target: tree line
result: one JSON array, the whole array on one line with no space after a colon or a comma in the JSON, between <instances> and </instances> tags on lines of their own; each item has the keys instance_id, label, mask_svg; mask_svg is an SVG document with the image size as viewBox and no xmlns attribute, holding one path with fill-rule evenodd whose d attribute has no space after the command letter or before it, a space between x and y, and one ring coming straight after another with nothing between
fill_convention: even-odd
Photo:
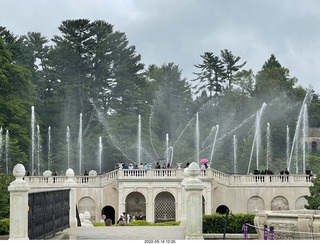
<instances>
[{"instance_id":1,"label":"tree line","mask_svg":"<svg viewBox=\"0 0 320 244\"><path fill-rule=\"evenodd\" d=\"M166 135L178 145L173 148L174 161L178 162L182 158L192 158L194 151L194 132L185 124L193 118L197 112L215 104L215 110L202 115L200 129L203 137L212 133L212 124L228 125L230 128L243 121L260 108L263 102L270 103L283 99L276 111L269 112L269 118L276 113L284 123L290 125L292 138L296 121L292 120L292 114L282 114L285 104L292 106L294 114L308 91L297 84L297 78L289 76L289 69L282 67L273 53L256 74L250 69L245 69L246 62L226 49L220 51L220 55L216 55L212 52L205 52L202 56L202 63L196 65L195 79L190 81L184 78L178 64L170 63L160 65L154 64L147 67L141 62L141 55L137 54L135 47L130 45L125 33L114 30L114 26L102 20L75 19L63 21L59 27L60 34L48 39L38 32L29 32L25 35L18 36L4 27L0 27L0 125L4 131L9 131L10 139L9 167L12 171L14 164L21 163L30 171L31 143L31 106L35 107L36 119L40 132L38 153L42 171L46 170L49 162L52 170L65 171L69 152L71 156L71 168L77 168L79 157L83 157L84 166L83 170L98 169L97 161L98 137L103 136L103 161L102 172L113 170L117 162L135 161L138 115L142 116L142 143L145 156L143 163L168 155L166 147ZM285 133L276 122L272 133L274 166L285 160ZM219 162L213 167L226 172L232 172L231 138L216 151L215 158ZM312 92L312 99L309 108L309 127L319 127L320 107L318 94ZM243 136L239 136L239 173L246 171L246 159L249 153L243 149L251 147L248 136L243 132ZM83 120L82 134L84 147L82 155L78 154L79 120L80 112ZM2 143L1 156L1 172L6 170L6 162L4 151L4 143ZM70 128L70 152L66 150L66 127ZM51 147L49 152L49 140L47 130L51 127ZM318 162L318 156L311 160L314 164ZM2 142L6 139L3 133ZM229 116L237 119L232 121Z\"/></svg>"}]
</instances>

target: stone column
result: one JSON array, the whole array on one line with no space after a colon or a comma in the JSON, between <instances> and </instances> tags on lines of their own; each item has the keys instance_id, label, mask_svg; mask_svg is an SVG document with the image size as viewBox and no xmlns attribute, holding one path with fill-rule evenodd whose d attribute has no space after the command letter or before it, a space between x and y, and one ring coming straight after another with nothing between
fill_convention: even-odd
<instances>
[{"instance_id":1,"label":"stone column","mask_svg":"<svg viewBox=\"0 0 320 244\"><path fill-rule=\"evenodd\" d=\"M30 188L27 183L23 179L25 172L25 167L21 164L16 164L13 170L13 175L17 178L9 184L8 190L10 193L10 229L9 240L29 240L28 235L28 192Z\"/></svg>"},{"instance_id":2,"label":"stone column","mask_svg":"<svg viewBox=\"0 0 320 244\"><path fill-rule=\"evenodd\" d=\"M154 218L153 205L153 192L152 187L148 187L147 190L146 208L146 221L149 222L154 222Z\"/></svg>"},{"instance_id":3,"label":"stone column","mask_svg":"<svg viewBox=\"0 0 320 244\"><path fill-rule=\"evenodd\" d=\"M70 205L69 214L69 223L70 227L77 227L76 208L76 182L74 179L74 172L70 167L66 172L67 179L64 184L64 186L70 189L69 198L69 207Z\"/></svg>"},{"instance_id":4,"label":"stone column","mask_svg":"<svg viewBox=\"0 0 320 244\"><path fill-rule=\"evenodd\" d=\"M203 240L202 229L202 190L204 189L204 185L200 179L198 178L200 173L200 169L198 163L192 162L188 169L189 177L186 181L184 185L186 192L186 200L185 198L187 212L186 219L186 234L185 239L190 240L198 239Z\"/></svg>"}]
</instances>

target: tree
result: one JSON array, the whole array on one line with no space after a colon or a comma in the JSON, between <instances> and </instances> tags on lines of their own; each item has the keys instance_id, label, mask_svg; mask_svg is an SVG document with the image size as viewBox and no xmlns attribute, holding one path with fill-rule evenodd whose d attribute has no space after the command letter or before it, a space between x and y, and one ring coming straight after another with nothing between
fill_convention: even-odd
<instances>
[{"instance_id":1,"label":"tree","mask_svg":"<svg viewBox=\"0 0 320 244\"><path fill-rule=\"evenodd\" d=\"M320 174L317 174L315 178L314 176L311 180L311 181L313 184L313 185L309 187L310 195L311 196L305 196L306 200L308 201L308 205L306 205L304 206L308 209L313 209L318 210L320 206Z\"/></svg>"},{"instance_id":2,"label":"tree","mask_svg":"<svg viewBox=\"0 0 320 244\"><path fill-rule=\"evenodd\" d=\"M29 145L30 109L35 99L35 90L30 78L32 73L25 68L12 63L11 54L5 47L0 36L0 124L3 128L3 131L8 130L10 134L10 168L12 168L13 164L19 163L26 164L28 160Z\"/></svg>"},{"instance_id":3,"label":"tree","mask_svg":"<svg viewBox=\"0 0 320 244\"><path fill-rule=\"evenodd\" d=\"M271 100L284 94L291 95L293 94L294 86L297 82L297 78L290 78L288 69L281 66L281 64L277 61L276 56L272 54L270 58L266 61L261 70L257 73L256 77L255 92L255 96L258 97L263 98L266 102Z\"/></svg>"},{"instance_id":4,"label":"tree","mask_svg":"<svg viewBox=\"0 0 320 244\"><path fill-rule=\"evenodd\" d=\"M232 52L226 49L222 50L221 49L221 54L222 60L224 64L226 67L226 80L227 78L229 85L228 83L227 89L230 90L232 89L232 85L235 79L233 72L236 72L246 64L246 61L240 65L236 65L236 63L240 61L241 57L233 55Z\"/></svg>"},{"instance_id":5,"label":"tree","mask_svg":"<svg viewBox=\"0 0 320 244\"><path fill-rule=\"evenodd\" d=\"M223 63L218 56L217 56L210 52L205 52L204 55L200 55L200 56L203 60L202 64L198 64L194 66L202 71L193 73L198 76L197 77L194 81L199 81L201 82L194 87L199 89L196 92L196 94L206 89L209 91L209 97L211 98L213 97L213 93L218 94L222 92L222 83L225 82L225 79L227 75ZM202 84L199 88L200 83L207 83L203 85Z\"/></svg>"}]
</instances>

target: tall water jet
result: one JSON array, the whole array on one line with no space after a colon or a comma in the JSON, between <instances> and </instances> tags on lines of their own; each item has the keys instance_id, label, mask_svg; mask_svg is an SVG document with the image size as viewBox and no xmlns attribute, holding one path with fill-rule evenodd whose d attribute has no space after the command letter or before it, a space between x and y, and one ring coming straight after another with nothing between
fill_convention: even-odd
<instances>
[{"instance_id":1,"label":"tall water jet","mask_svg":"<svg viewBox=\"0 0 320 244\"><path fill-rule=\"evenodd\" d=\"M302 161L303 159L303 166L302 170L304 171L306 168L306 138L308 135L308 117L307 108L307 104L304 104L303 121L303 139L302 144L303 156Z\"/></svg>"},{"instance_id":2,"label":"tall water jet","mask_svg":"<svg viewBox=\"0 0 320 244\"><path fill-rule=\"evenodd\" d=\"M48 170L50 170L51 164L51 126L49 126L48 129Z\"/></svg>"},{"instance_id":3,"label":"tall water jet","mask_svg":"<svg viewBox=\"0 0 320 244\"><path fill-rule=\"evenodd\" d=\"M138 144L137 149L137 164L140 165L141 161L141 116L139 113L138 118L138 132L137 141L138 139L137 146Z\"/></svg>"},{"instance_id":4,"label":"tall water jet","mask_svg":"<svg viewBox=\"0 0 320 244\"><path fill-rule=\"evenodd\" d=\"M9 172L9 130L6 130L6 137L5 152L6 168L6 174L10 173Z\"/></svg>"},{"instance_id":5,"label":"tall water jet","mask_svg":"<svg viewBox=\"0 0 320 244\"><path fill-rule=\"evenodd\" d=\"M40 137L40 127L38 123L37 125L37 129L36 136L37 134L36 147L36 152L37 168L37 175L40 176L40 167L41 163L40 162L40 156L41 146L40 142L41 144Z\"/></svg>"},{"instance_id":6,"label":"tall water jet","mask_svg":"<svg viewBox=\"0 0 320 244\"><path fill-rule=\"evenodd\" d=\"M35 153L35 117L34 106L32 106L31 109L31 173L33 177L34 175L34 169Z\"/></svg>"},{"instance_id":7,"label":"tall water jet","mask_svg":"<svg viewBox=\"0 0 320 244\"><path fill-rule=\"evenodd\" d=\"M200 151L199 146L200 137L199 126L199 115L197 112L196 117L195 131L195 135L196 149L196 161L199 165L200 162L200 160L199 151Z\"/></svg>"},{"instance_id":8,"label":"tall water jet","mask_svg":"<svg viewBox=\"0 0 320 244\"><path fill-rule=\"evenodd\" d=\"M299 144L299 140L301 128L301 122L303 130L307 130L307 103L309 98L310 100L310 93L308 92L305 97L302 104L297 121L296 126L294 137L292 142L292 146L290 155L287 167L289 171L291 168L291 162L292 160L293 152L295 152L295 162L296 174L300 173L299 172L298 157ZM305 155L302 157L305 158Z\"/></svg>"},{"instance_id":9,"label":"tall water jet","mask_svg":"<svg viewBox=\"0 0 320 244\"><path fill-rule=\"evenodd\" d=\"M213 144L212 147L210 158L210 162L211 168L213 168L212 165L212 159L214 154L215 144L216 146L216 141L219 129L219 125L216 125L216 131Z\"/></svg>"},{"instance_id":10,"label":"tall water jet","mask_svg":"<svg viewBox=\"0 0 320 244\"><path fill-rule=\"evenodd\" d=\"M271 124L267 123L267 157L266 168L269 169L269 164L271 161L271 154L272 156L271 147L271 138L270 125Z\"/></svg>"},{"instance_id":11,"label":"tall water jet","mask_svg":"<svg viewBox=\"0 0 320 244\"><path fill-rule=\"evenodd\" d=\"M70 130L68 125L67 127L66 137L67 149L67 169L71 168L70 167Z\"/></svg>"},{"instance_id":12,"label":"tall water jet","mask_svg":"<svg viewBox=\"0 0 320 244\"><path fill-rule=\"evenodd\" d=\"M233 159L234 163L234 167L233 171L234 169L234 174L238 173L237 172L237 138L235 134L233 137L233 151L234 159L233 157L234 161Z\"/></svg>"},{"instance_id":13,"label":"tall water jet","mask_svg":"<svg viewBox=\"0 0 320 244\"><path fill-rule=\"evenodd\" d=\"M102 172L102 153L103 149L102 138L100 135L99 140L99 149L98 154L99 170L100 175Z\"/></svg>"},{"instance_id":14,"label":"tall water jet","mask_svg":"<svg viewBox=\"0 0 320 244\"><path fill-rule=\"evenodd\" d=\"M81 175L82 165L82 148L83 140L82 136L83 138L82 131L82 113L80 113L79 124L79 132L78 139L79 155L79 175Z\"/></svg>"},{"instance_id":15,"label":"tall water jet","mask_svg":"<svg viewBox=\"0 0 320 244\"><path fill-rule=\"evenodd\" d=\"M170 134L166 133L166 156L168 163L169 161L169 135Z\"/></svg>"},{"instance_id":16,"label":"tall water jet","mask_svg":"<svg viewBox=\"0 0 320 244\"><path fill-rule=\"evenodd\" d=\"M249 163L248 167L247 174L249 174L254 148L256 145L256 156L257 170L259 167L259 153L261 141L261 137L260 122L263 112L264 108L267 106L264 102L260 110L257 111L255 125L255 131L254 138L251 151Z\"/></svg>"},{"instance_id":17,"label":"tall water jet","mask_svg":"<svg viewBox=\"0 0 320 244\"><path fill-rule=\"evenodd\" d=\"M286 135L286 158L287 166L289 165L290 151L290 136L289 131L289 127L287 124Z\"/></svg>"}]
</instances>

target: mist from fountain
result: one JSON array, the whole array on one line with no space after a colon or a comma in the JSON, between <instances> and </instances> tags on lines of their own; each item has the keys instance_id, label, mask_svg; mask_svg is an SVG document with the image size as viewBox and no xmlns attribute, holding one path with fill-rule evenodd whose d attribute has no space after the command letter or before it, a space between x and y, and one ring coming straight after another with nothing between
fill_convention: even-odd
<instances>
[{"instance_id":1,"label":"mist from fountain","mask_svg":"<svg viewBox=\"0 0 320 244\"><path fill-rule=\"evenodd\" d=\"M41 169L40 165L41 165L40 157L41 153L40 154L41 150L41 146L40 133L40 126L41 125L37 124L36 141L36 153L35 153L37 161L37 175L40 176Z\"/></svg>"},{"instance_id":2,"label":"mist from fountain","mask_svg":"<svg viewBox=\"0 0 320 244\"><path fill-rule=\"evenodd\" d=\"M286 163L287 167L289 165L290 155L290 132L289 127L287 124L286 131Z\"/></svg>"},{"instance_id":3,"label":"mist from fountain","mask_svg":"<svg viewBox=\"0 0 320 244\"><path fill-rule=\"evenodd\" d=\"M295 166L296 174L300 173L299 172L298 158L299 144L299 140L301 128L301 122L302 124L303 130L304 132L302 133L306 133L308 125L307 124L308 119L307 110L307 103L311 101L312 98L310 93L308 92L305 97L302 104L296 125L294 137L292 142L292 146L290 156L288 162L287 168L290 172L291 168L291 164L293 153L294 151L295 153ZM305 164L305 147L301 147L304 148L303 164ZM302 171L306 168L303 168L302 170ZM305 165L302 166L305 167Z\"/></svg>"},{"instance_id":4,"label":"mist from fountain","mask_svg":"<svg viewBox=\"0 0 320 244\"><path fill-rule=\"evenodd\" d=\"M216 125L216 132L214 138L214 140L212 146L210 158L210 161L209 161L212 168L213 161L212 163L212 159L213 157L216 144L218 132L219 132L219 125Z\"/></svg>"},{"instance_id":5,"label":"mist from fountain","mask_svg":"<svg viewBox=\"0 0 320 244\"><path fill-rule=\"evenodd\" d=\"M248 167L247 174L249 174L250 170L251 163L254 149L255 146L256 148L256 162L257 164L256 169L260 168L259 167L259 153L261 141L261 134L260 123L262 114L264 109L267 106L264 102L260 110L257 111L255 123L255 129L254 140L253 140L251 152Z\"/></svg>"},{"instance_id":6,"label":"mist from fountain","mask_svg":"<svg viewBox=\"0 0 320 244\"><path fill-rule=\"evenodd\" d=\"M71 168L70 167L70 129L68 125L67 127L66 136L67 152L67 169Z\"/></svg>"},{"instance_id":7,"label":"mist from fountain","mask_svg":"<svg viewBox=\"0 0 320 244\"><path fill-rule=\"evenodd\" d=\"M33 177L34 175L34 170L35 154L35 115L34 106L32 106L31 109L31 173Z\"/></svg>"},{"instance_id":8,"label":"mist from fountain","mask_svg":"<svg viewBox=\"0 0 320 244\"><path fill-rule=\"evenodd\" d=\"M140 165L141 161L141 116L139 113L138 118L138 129L137 144L137 164Z\"/></svg>"},{"instance_id":9,"label":"mist from fountain","mask_svg":"<svg viewBox=\"0 0 320 244\"><path fill-rule=\"evenodd\" d=\"M48 170L50 170L52 160L51 159L51 126L49 126L48 129Z\"/></svg>"},{"instance_id":10,"label":"mist from fountain","mask_svg":"<svg viewBox=\"0 0 320 244\"><path fill-rule=\"evenodd\" d=\"M199 122L199 115L197 112L196 116L195 133L195 139L196 147L196 151L195 155L196 161L199 165L200 162L200 158L199 154L200 148L199 144L200 139Z\"/></svg>"},{"instance_id":11,"label":"mist from fountain","mask_svg":"<svg viewBox=\"0 0 320 244\"><path fill-rule=\"evenodd\" d=\"M99 171L100 175L102 172L102 157L103 149L102 138L100 135L99 140L99 146L98 155Z\"/></svg>"},{"instance_id":12,"label":"mist from fountain","mask_svg":"<svg viewBox=\"0 0 320 244\"><path fill-rule=\"evenodd\" d=\"M233 137L233 161L234 165L233 172L235 175L237 172L237 138L235 134Z\"/></svg>"},{"instance_id":13,"label":"mist from fountain","mask_svg":"<svg viewBox=\"0 0 320 244\"><path fill-rule=\"evenodd\" d=\"M271 161L272 154L271 149L271 136L270 127L270 123L267 123L267 136L266 134L267 140L267 155L266 164L266 168L269 169L269 164Z\"/></svg>"},{"instance_id":14,"label":"mist from fountain","mask_svg":"<svg viewBox=\"0 0 320 244\"><path fill-rule=\"evenodd\" d=\"M79 175L81 175L82 169L82 156L83 144L83 140L82 136L83 138L82 129L82 113L80 113L79 126L78 144L79 150Z\"/></svg>"}]
</instances>

